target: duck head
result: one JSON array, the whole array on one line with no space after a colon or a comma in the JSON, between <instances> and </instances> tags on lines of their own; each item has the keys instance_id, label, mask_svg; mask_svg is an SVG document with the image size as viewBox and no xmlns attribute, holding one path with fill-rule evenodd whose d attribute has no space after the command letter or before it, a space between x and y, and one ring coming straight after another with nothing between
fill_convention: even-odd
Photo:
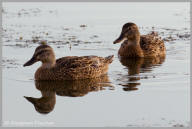
<instances>
[{"instance_id":1,"label":"duck head","mask_svg":"<svg viewBox=\"0 0 192 129\"><path fill-rule=\"evenodd\" d=\"M125 40L132 41L135 43L139 42L136 40L140 40L140 35L139 30L136 24L132 23L127 23L123 25L121 34L120 35L113 43L116 44L116 43L120 43L120 42Z\"/></svg>"},{"instance_id":2,"label":"duck head","mask_svg":"<svg viewBox=\"0 0 192 129\"><path fill-rule=\"evenodd\" d=\"M23 66L26 67L24 66L29 66L39 61L43 62L42 63L42 64L53 65L55 64L55 55L53 50L50 46L46 45L43 44L43 45L38 46L35 51L31 59L24 64Z\"/></svg>"}]
</instances>

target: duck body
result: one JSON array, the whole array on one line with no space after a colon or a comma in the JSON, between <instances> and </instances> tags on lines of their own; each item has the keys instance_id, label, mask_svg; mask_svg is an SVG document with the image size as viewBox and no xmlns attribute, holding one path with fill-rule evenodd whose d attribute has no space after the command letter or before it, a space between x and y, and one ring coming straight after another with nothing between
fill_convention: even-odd
<instances>
[{"instance_id":1,"label":"duck body","mask_svg":"<svg viewBox=\"0 0 192 129\"><path fill-rule=\"evenodd\" d=\"M55 55L52 48L50 46L46 45L42 45L38 47L37 47L33 56L29 61L24 64L24 66L28 66L33 64L38 61L42 61L42 64L37 70L35 73L35 80L75 80L82 79L95 78L107 73L108 69L108 65L113 62L113 55L111 56L106 57L90 56L80 56L82 57L76 56L69 56L60 58L56 60Z\"/></svg>"},{"instance_id":2,"label":"duck body","mask_svg":"<svg viewBox=\"0 0 192 129\"><path fill-rule=\"evenodd\" d=\"M95 78L107 73L108 69L108 64L111 63L111 60L107 60L106 58L95 56L84 56L80 57L76 56L66 56L68 57L63 57L56 60L56 63L54 67L49 68L45 68L41 66L36 72L35 75L35 79L38 80L74 80L91 78Z\"/></svg>"},{"instance_id":3,"label":"duck body","mask_svg":"<svg viewBox=\"0 0 192 129\"><path fill-rule=\"evenodd\" d=\"M123 57L152 57L165 56L166 54L166 49L164 43L164 42L161 38L156 35L152 33L153 34L144 35L140 35L138 28L135 23L128 23L123 26L123 28L121 34L118 39L114 41L114 44L117 43L121 42L123 39L124 41L121 45L120 50L119 48L118 54ZM124 40L125 39L127 40Z\"/></svg>"}]
</instances>

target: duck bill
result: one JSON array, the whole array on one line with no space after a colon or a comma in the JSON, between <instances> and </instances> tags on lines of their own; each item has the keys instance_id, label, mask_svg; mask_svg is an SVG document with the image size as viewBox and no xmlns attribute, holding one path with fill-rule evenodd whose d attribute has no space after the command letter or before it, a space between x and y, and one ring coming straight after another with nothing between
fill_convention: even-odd
<instances>
[{"instance_id":1,"label":"duck bill","mask_svg":"<svg viewBox=\"0 0 192 129\"><path fill-rule=\"evenodd\" d=\"M29 66L35 63L36 62L38 61L34 58L36 57L33 57L22 66L26 67L24 66Z\"/></svg>"},{"instance_id":2,"label":"duck bill","mask_svg":"<svg viewBox=\"0 0 192 129\"><path fill-rule=\"evenodd\" d=\"M124 37L122 33L121 34L119 37L120 38L118 38L112 43L115 44L120 43L123 39L124 41Z\"/></svg>"},{"instance_id":3,"label":"duck bill","mask_svg":"<svg viewBox=\"0 0 192 129\"><path fill-rule=\"evenodd\" d=\"M25 100L26 99L33 104L34 104L36 99L31 97L28 97L24 96Z\"/></svg>"}]
</instances>

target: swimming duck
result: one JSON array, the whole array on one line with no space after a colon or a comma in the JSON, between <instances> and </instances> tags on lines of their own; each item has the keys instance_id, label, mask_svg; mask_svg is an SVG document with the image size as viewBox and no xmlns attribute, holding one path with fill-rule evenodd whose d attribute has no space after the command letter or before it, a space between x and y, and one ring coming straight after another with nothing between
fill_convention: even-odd
<instances>
[{"instance_id":1,"label":"swimming duck","mask_svg":"<svg viewBox=\"0 0 192 129\"><path fill-rule=\"evenodd\" d=\"M41 67L39 67L35 73L35 80L73 80L91 78L95 78L100 76L106 74L108 70L108 66L113 60L113 55L107 57L89 56L80 56L82 57L76 56L69 56L60 58L56 60L55 55L53 50L49 45L43 44L39 46L38 46L35 51L31 59L22 66L26 67L24 66L29 66L35 63L36 62L41 61L42 63Z\"/></svg>"},{"instance_id":2,"label":"swimming duck","mask_svg":"<svg viewBox=\"0 0 192 129\"><path fill-rule=\"evenodd\" d=\"M124 41L121 45L121 46L118 52L119 55L125 57L150 57L165 56L166 52L166 47L165 49L164 41L154 33L153 33L146 35L140 35L139 29L138 28L136 24L132 23L127 23L123 25L122 31L119 37L119 38L114 41L114 44L119 43L122 41Z\"/></svg>"}]
</instances>

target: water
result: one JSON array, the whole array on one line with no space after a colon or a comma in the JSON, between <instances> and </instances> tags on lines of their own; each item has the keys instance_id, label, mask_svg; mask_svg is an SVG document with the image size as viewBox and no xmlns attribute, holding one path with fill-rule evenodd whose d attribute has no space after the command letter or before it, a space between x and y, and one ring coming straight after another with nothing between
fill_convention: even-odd
<instances>
[{"instance_id":1,"label":"water","mask_svg":"<svg viewBox=\"0 0 192 129\"><path fill-rule=\"evenodd\" d=\"M3 3L3 105L3 126L54 126L77 127L81 126L110 127L114 126L123 127L144 127L148 126L153 127L189 126L190 108L189 56L190 50L190 42L189 3L131 3L126 3L18 3ZM46 40L54 50L57 58L65 56L77 55L79 56L90 55L107 56L113 54L115 55L114 61L109 68L108 75L97 79L92 79L84 81L62 82L34 82L34 73L41 63L37 63L29 67L22 66L26 61L30 59L35 49L38 45L37 40ZM167 51L166 58L162 58L150 60L146 59L135 59L129 60L119 59L117 55L120 44L115 44L111 43L119 36L123 24L130 21L135 22L140 28L141 34L146 34L154 30L164 39ZM32 97L27 99L23 97Z\"/></svg>"}]
</instances>

